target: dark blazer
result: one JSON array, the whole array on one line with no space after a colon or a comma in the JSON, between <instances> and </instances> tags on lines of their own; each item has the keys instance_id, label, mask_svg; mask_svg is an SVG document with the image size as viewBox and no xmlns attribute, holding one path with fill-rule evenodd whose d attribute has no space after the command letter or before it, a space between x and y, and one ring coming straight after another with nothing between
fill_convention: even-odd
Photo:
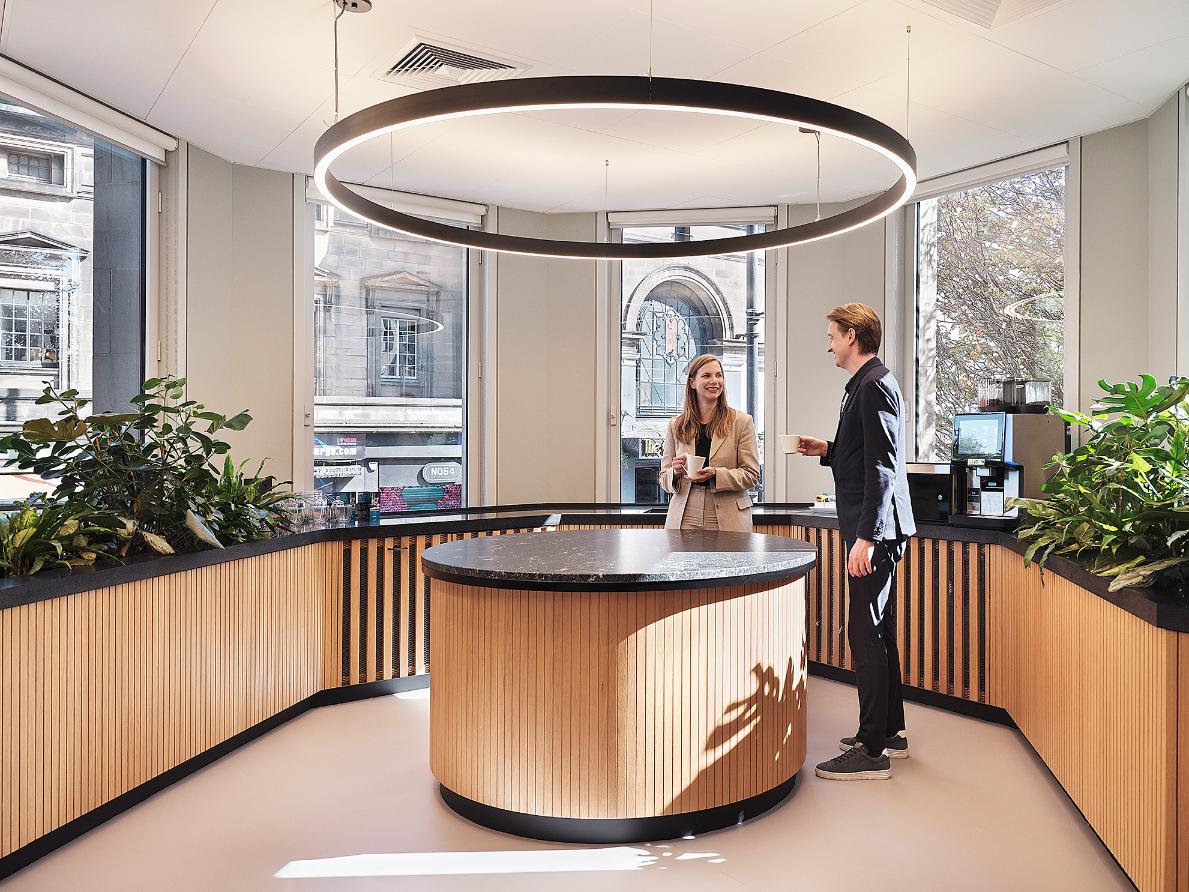
<instances>
[{"instance_id":1,"label":"dark blazer","mask_svg":"<svg viewBox=\"0 0 1189 892\"><path fill-rule=\"evenodd\" d=\"M904 439L905 410L904 401L896 380L878 357L873 357L847 383L847 396L834 440L829 442L826 456L820 462L831 467L835 483L839 526L845 541L851 543L860 538L872 541L905 539L917 532L911 508L906 469Z\"/></svg>"}]
</instances>

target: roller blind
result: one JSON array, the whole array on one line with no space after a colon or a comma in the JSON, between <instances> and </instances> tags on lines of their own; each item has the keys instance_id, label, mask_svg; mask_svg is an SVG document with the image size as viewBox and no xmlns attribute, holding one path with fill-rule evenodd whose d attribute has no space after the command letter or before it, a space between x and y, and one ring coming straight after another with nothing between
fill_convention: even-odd
<instances>
[{"instance_id":1,"label":"roller blind","mask_svg":"<svg viewBox=\"0 0 1189 892\"><path fill-rule=\"evenodd\" d=\"M403 213L471 226L479 226L488 209L486 205L352 184L347 184L351 190L370 200ZM307 178L307 200L329 202L317 187L312 178Z\"/></svg>"},{"instance_id":2,"label":"roller blind","mask_svg":"<svg viewBox=\"0 0 1189 892\"><path fill-rule=\"evenodd\" d=\"M69 123L110 143L120 146L158 163L164 163L167 151L176 150L178 143L176 138L137 119L104 104L6 57L0 56L0 93L36 110Z\"/></svg>"}]
</instances>

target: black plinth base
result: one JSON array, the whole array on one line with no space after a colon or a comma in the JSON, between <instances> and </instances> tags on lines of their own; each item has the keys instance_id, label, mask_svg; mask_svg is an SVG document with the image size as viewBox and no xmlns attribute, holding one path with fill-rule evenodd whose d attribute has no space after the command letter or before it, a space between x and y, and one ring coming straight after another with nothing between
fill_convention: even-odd
<instances>
[{"instance_id":1,"label":"black plinth base","mask_svg":"<svg viewBox=\"0 0 1189 892\"><path fill-rule=\"evenodd\" d=\"M787 781L761 794L735 803L697 811L669 815L616 819L550 817L516 812L478 803L439 784L440 796L450 808L468 820L491 829L527 838L570 843L603 844L659 841L700 834L736 825L764 813L777 805L792 792L796 779L796 775Z\"/></svg>"}]
</instances>

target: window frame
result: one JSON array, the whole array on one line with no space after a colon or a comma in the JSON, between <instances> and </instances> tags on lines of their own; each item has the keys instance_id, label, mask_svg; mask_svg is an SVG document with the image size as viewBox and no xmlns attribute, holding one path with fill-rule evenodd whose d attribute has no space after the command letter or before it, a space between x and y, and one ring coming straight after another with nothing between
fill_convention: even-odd
<instances>
[{"instance_id":1,"label":"window frame","mask_svg":"<svg viewBox=\"0 0 1189 892\"><path fill-rule=\"evenodd\" d=\"M621 459L622 353L623 300L622 259L600 261L596 280L602 318L595 349L602 365L598 370L602 386L597 389L596 420L606 428L599 438L595 456L600 472L596 476L596 500L622 504L620 463ZM761 286L764 299L764 370L759 407L766 428L761 450L765 501L774 502L784 494L784 455L776 451L778 425L784 424L784 412L775 394L784 342L780 326L784 324L784 314L779 305L787 293L783 261L788 248L765 250ZM648 226L759 225L770 227L788 226L786 205L639 211L613 211L598 214L598 237L604 241L622 243L623 229Z\"/></svg>"},{"instance_id":2,"label":"window frame","mask_svg":"<svg viewBox=\"0 0 1189 892\"><path fill-rule=\"evenodd\" d=\"M911 360L899 380L906 405L911 407L911 423L905 426L906 453L918 462L918 427L917 423L919 360L916 343L920 252L917 218L921 201L1059 166L1065 166L1064 312L1063 385L1066 408L1081 408L1080 351L1080 217L1081 178L1080 138L1072 138L1060 143L921 182L907 205L889 218L889 241L901 236L899 250L901 275L886 275L885 307L894 308L895 328L888 333L898 346L900 357Z\"/></svg>"},{"instance_id":3,"label":"window frame","mask_svg":"<svg viewBox=\"0 0 1189 892\"><path fill-rule=\"evenodd\" d=\"M295 175L293 181L293 283L295 324L293 333L294 381L294 405L303 407L293 413L293 486L296 491L314 489L314 408L317 398L314 382L316 360L314 296L315 292L314 243L315 235L345 221L309 176ZM488 497L486 449L488 419L483 417L484 395L495 379L485 380L482 374L485 346L474 341L476 326L484 325L487 312L487 271L495 264L483 264L483 252L467 248L465 253L466 283L462 365L464 369L460 447L463 467L462 500L464 507L483 505ZM484 229L495 226L495 209L485 205L350 183L351 189L388 207L458 225ZM418 314L416 308L401 308L381 300L371 306L377 318L402 312ZM325 227L315 224L314 202L325 202L331 210ZM415 385L420 384L420 375L415 379L389 379ZM373 223L358 221L371 233Z\"/></svg>"},{"instance_id":4,"label":"window frame","mask_svg":"<svg viewBox=\"0 0 1189 892\"><path fill-rule=\"evenodd\" d=\"M153 332L159 310L160 292L158 254L160 233L157 217L161 212L160 171L166 152L179 147L177 139L104 105L101 121L87 110L98 110L99 103L8 59L0 58L0 103L39 115L91 136L91 141L83 145L10 133L0 134L0 187L34 201L49 199L87 200L92 202L92 241L95 237L94 179L87 181L83 176L86 159L93 158L96 141L136 156L143 166L138 223L141 228L139 293L141 324L138 340L140 351L138 386L147 377L149 363L160 363L160 343ZM43 365L44 360L0 361L0 370L29 378L41 371L44 382L61 388L77 370L80 359L72 353L75 334L70 318L72 293L79 287L77 264L94 255L94 245L77 258L73 275L52 270L36 277L26 266L0 266L0 287L55 295L57 305L56 360L53 366ZM9 153L48 157L50 181L8 173ZM0 510L10 510L20 504L20 499L4 498L0 500ZM20 395L39 396L42 388L38 387ZM19 475L18 470L0 468L1 473ZM54 182L60 158L61 182ZM52 96L40 89L52 83ZM84 361L93 367L94 351ZM95 282L91 284L91 300L95 300ZM12 79L19 68L19 80Z\"/></svg>"}]
</instances>

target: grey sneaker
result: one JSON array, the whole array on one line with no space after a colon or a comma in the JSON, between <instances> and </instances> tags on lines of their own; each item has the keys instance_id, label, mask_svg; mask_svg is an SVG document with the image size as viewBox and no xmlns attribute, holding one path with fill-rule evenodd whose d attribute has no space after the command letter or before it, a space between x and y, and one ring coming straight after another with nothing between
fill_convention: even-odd
<instances>
[{"instance_id":1,"label":"grey sneaker","mask_svg":"<svg viewBox=\"0 0 1189 892\"><path fill-rule=\"evenodd\" d=\"M865 747L860 743L838 756L816 766L816 775L827 779L849 781L853 780L890 779L892 775L889 757L883 754L874 758L869 755Z\"/></svg>"},{"instance_id":2,"label":"grey sneaker","mask_svg":"<svg viewBox=\"0 0 1189 892\"><path fill-rule=\"evenodd\" d=\"M884 754L893 759L905 759L909 757L909 747L907 739L902 732L886 739L884 745ZM839 742L840 749L844 751L851 749L859 743L859 738L856 736L843 738Z\"/></svg>"}]
</instances>

